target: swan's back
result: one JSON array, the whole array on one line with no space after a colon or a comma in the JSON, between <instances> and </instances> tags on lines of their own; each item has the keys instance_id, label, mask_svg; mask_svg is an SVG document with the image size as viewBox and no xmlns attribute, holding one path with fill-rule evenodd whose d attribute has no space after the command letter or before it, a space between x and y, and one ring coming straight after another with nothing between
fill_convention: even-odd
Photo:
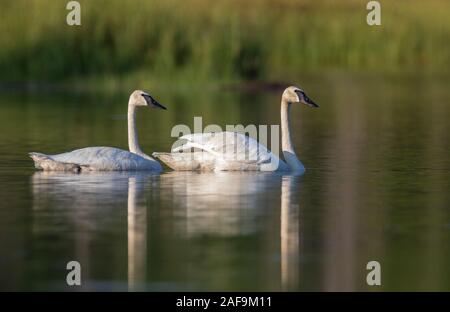
<instances>
[{"instance_id":1,"label":"swan's back","mask_svg":"<svg viewBox=\"0 0 450 312\"><path fill-rule=\"evenodd\" d=\"M146 158L141 156L121 149L110 147L89 147L55 155L44 155L57 164L74 164L80 166L81 170L100 171L115 171L138 170L144 170L161 171L162 167L158 162L151 158ZM34 157L35 163L38 161Z\"/></svg>"},{"instance_id":2,"label":"swan's back","mask_svg":"<svg viewBox=\"0 0 450 312\"><path fill-rule=\"evenodd\" d=\"M225 131L227 132L209 133L196 133L183 136L179 139L187 141L181 146L173 151L187 150L193 148L197 148L203 150L221 158L226 161L236 161L250 163L256 163L260 164L270 161L271 153L265 146L259 143L254 139L240 133Z\"/></svg>"},{"instance_id":3,"label":"swan's back","mask_svg":"<svg viewBox=\"0 0 450 312\"><path fill-rule=\"evenodd\" d=\"M286 170L286 164L264 146L252 138L236 132L219 132L217 133L198 133L186 135L181 137L182 145L173 149L171 153L154 153L153 155L165 163L174 170L213 170L236 171L263 171ZM183 151L182 154L177 152Z\"/></svg>"}]
</instances>

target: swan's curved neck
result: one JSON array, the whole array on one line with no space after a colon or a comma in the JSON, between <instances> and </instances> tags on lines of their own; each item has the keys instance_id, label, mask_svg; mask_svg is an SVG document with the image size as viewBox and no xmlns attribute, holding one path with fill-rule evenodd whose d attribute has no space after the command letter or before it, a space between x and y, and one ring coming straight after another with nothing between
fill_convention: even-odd
<instances>
[{"instance_id":1,"label":"swan's curved neck","mask_svg":"<svg viewBox=\"0 0 450 312\"><path fill-rule=\"evenodd\" d=\"M305 170L302 164L297 157L294 148L291 136L290 123L290 108L291 104L283 98L281 104L281 127L282 149L285 160L288 165L292 171L298 172Z\"/></svg>"},{"instance_id":2,"label":"swan's curved neck","mask_svg":"<svg viewBox=\"0 0 450 312\"><path fill-rule=\"evenodd\" d=\"M144 153L139 146L137 132L135 120L136 108L134 105L129 104L128 107L128 140L129 148L130 152L149 158L149 156Z\"/></svg>"}]
</instances>

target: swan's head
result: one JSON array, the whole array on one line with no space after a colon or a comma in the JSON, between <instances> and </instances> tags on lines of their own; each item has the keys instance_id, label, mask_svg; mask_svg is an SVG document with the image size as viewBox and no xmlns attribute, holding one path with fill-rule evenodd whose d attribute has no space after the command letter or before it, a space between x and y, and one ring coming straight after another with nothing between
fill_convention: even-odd
<instances>
[{"instance_id":1,"label":"swan's head","mask_svg":"<svg viewBox=\"0 0 450 312\"><path fill-rule=\"evenodd\" d=\"M152 107L155 108L166 109L166 107L165 107L159 103L148 93L144 91L140 90L135 90L130 96L129 101L129 105L132 105L137 107L142 106Z\"/></svg>"},{"instance_id":2,"label":"swan's head","mask_svg":"<svg viewBox=\"0 0 450 312\"><path fill-rule=\"evenodd\" d=\"M301 88L294 86L290 86L284 91L282 96L284 100L288 103L300 103L308 105L310 107L316 108L320 106L316 104L316 103L309 98Z\"/></svg>"}]
</instances>

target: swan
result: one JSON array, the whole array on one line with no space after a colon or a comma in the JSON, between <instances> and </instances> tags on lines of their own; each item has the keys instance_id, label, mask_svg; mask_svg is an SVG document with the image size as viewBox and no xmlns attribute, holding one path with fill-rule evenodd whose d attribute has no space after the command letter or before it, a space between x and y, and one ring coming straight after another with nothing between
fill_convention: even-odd
<instances>
[{"instance_id":1,"label":"swan","mask_svg":"<svg viewBox=\"0 0 450 312\"><path fill-rule=\"evenodd\" d=\"M28 154L33 160L36 168L46 171L71 171L75 172L88 171L117 171L148 170L158 172L162 171L161 165L154 159L143 152L139 146L135 122L135 115L137 107L150 107L163 109L167 109L159 103L147 92L140 90L135 90L130 96L128 104L128 137L129 151L124 150L112 147L90 147L79 149L73 151L55 155L49 155L33 152Z\"/></svg>"},{"instance_id":2,"label":"swan","mask_svg":"<svg viewBox=\"0 0 450 312\"><path fill-rule=\"evenodd\" d=\"M174 170L194 170L217 171L289 171L295 173L303 173L305 168L296 155L291 137L289 113L292 104L302 103L314 108L320 107L315 102L311 100L301 88L294 86L290 86L283 92L281 102L281 127L282 149L285 161L281 160L264 146L252 138L236 132L197 133L185 135L180 138L182 145L172 149L172 153L153 153L152 155L160 160Z\"/></svg>"}]
</instances>

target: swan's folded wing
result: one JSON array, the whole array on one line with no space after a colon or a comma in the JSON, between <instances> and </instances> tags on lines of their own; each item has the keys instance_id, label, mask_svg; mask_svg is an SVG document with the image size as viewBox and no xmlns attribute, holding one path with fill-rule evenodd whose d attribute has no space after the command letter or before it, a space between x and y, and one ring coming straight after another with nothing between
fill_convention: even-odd
<instances>
[{"instance_id":1,"label":"swan's folded wing","mask_svg":"<svg viewBox=\"0 0 450 312\"><path fill-rule=\"evenodd\" d=\"M69 152L50 156L52 159L58 162L71 163L77 164L90 170L106 170L110 171L121 170L161 170L160 164L156 161L152 161L135 154L121 149L110 147L88 147L86 148L79 149Z\"/></svg>"},{"instance_id":2,"label":"swan's folded wing","mask_svg":"<svg viewBox=\"0 0 450 312\"><path fill-rule=\"evenodd\" d=\"M192 149L200 149L206 152L210 153L227 161L236 161L250 163L266 163L271 161L272 154L265 146L259 143L255 139L236 132L219 132L215 133L198 133L186 135L179 138L183 144L173 149L172 152L189 151Z\"/></svg>"},{"instance_id":3,"label":"swan's folded wing","mask_svg":"<svg viewBox=\"0 0 450 312\"><path fill-rule=\"evenodd\" d=\"M50 156L55 160L61 162L67 162L74 163L82 165L89 165L116 162L123 160L125 158L123 154L128 154L128 152L117 148L107 147L87 147L60 154Z\"/></svg>"}]
</instances>

